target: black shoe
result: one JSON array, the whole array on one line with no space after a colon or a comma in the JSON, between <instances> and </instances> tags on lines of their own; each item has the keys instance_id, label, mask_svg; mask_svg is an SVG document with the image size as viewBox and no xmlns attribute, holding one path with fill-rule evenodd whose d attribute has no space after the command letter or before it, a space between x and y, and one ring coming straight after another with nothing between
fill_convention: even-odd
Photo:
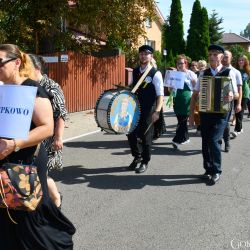
<instances>
[{"instance_id":1,"label":"black shoe","mask_svg":"<svg viewBox=\"0 0 250 250\"><path fill-rule=\"evenodd\" d=\"M131 170L135 170L136 167L139 166L139 162L140 163L142 159L140 158L134 158L133 162L129 165L128 169Z\"/></svg>"},{"instance_id":2,"label":"black shoe","mask_svg":"<svg viewBox=\"0 0 250 250\"><path fill-rule=\"evenodd\" d=\"M142 161L139 167L138 165L135 169L135 173L142 173L146 171L148 167L148 163L143 163Z\"/></svg>"},{"instance_id":3,"label":"black shoe","mask_svg":"<svg viewBox=\"0 0 250 250\"><path fill-rule=\"evenodd\" d=\"M220 178L220 174L218 173L214 174L213 174L209 182L208 181L208 185L214 185L218 182Z\"/></svg>"},{"instance_id":4,"label":"black shoe","mask_svg":"<svg viewBox=\"0 0 250 250\"><path fill-rule=\"evenodd\" d=\"M202 178L207 179L211 178L212 174L207 171L202 175L201 176Z\"/></svg>"}]
</instances>

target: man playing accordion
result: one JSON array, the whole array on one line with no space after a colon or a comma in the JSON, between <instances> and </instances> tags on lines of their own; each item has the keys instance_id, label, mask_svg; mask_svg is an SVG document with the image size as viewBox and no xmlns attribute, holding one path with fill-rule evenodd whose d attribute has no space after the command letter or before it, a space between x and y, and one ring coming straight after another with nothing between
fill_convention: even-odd
<instances>
[{"instance_id":1,"label":"man playing accordion","mask_svg":"<svg viewBox=\"0 0 250 250\"><path fill-rule=\"evenodd\" d=\"M217 112L200 110L201 134L202 140L202 144L203 166L205 170L203 177L208 178L208 185L213 185L219 181L222 172L221 167L221 141L223 134L225 128L231 111L232 105L227 111L223 112ZM202 72L201 73L200 77L231 77L232 88L224 97L225 102L229 102L231 105L233 100L238 98L238 93L237 86L235 80L234 72L229 69L221 64L223 58L224 48L218 45L210 45L208 48L208 55L209 63L210 67ZM189 116L190 125L194 125L194 111L195 105L199 95L200 89L200 79L199 79L194 89L191 100L190 107L190 118ZM221 97L217 95L213 96L214 102L220 102Z\"/></svg>"}]
</instances>

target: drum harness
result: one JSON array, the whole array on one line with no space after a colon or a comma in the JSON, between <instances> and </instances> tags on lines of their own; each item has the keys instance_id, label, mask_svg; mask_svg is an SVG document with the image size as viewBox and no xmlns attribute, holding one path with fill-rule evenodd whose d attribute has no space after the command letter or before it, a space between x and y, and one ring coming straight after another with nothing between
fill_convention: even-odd
<instances>
[{"instance_id":1,"label":"drum harness","mask_svg":"<svg viewBox=\"0 0 250 250\"><path fill-rule=\"evenodd\" d=\"M140 86L147 75L153 67L153 66L150 62L147 68L143 74L134 87L131 91L133 93L135 93ZM153 121L152 121L147 128L144 134L145 135L153 124ZM142 142L141 138L137 138L138 142L141 143L142 143Z\"/></svg>"}]
</instances>

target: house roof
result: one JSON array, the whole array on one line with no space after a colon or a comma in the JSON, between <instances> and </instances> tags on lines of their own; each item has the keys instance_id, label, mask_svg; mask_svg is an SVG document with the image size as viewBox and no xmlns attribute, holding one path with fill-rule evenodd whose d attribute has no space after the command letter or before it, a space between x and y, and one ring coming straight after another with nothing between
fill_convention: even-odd
<instances>
[{"instance_id":1,"label":"house roof","mask_svg":"<svg viewBox=\"0 0 250 250\"><path fill-rule=\"evenodd\" d=\"M155 6L156 13L159 19L159 22L163 25L165 21L164 17L158 6L156 2L154 2Z\"/></svg>"},{"instance_id":2,"label":"house roof","mask_svg":"<svg viewBox=\"0 0 250 250\"><path fill-rule=\"evenodd\" d=\"M222 42L224 44L239 43L249 43L250 45L250 40L234 33L223 33Z\"/></svg>"}]
</instances>

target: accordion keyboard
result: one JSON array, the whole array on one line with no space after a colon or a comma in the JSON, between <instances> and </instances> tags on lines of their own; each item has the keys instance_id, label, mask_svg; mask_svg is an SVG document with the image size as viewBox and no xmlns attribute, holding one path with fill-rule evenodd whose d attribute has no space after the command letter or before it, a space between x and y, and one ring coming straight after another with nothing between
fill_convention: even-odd
<instances>
[{"instance_id":1,"label":"accordion keyboard","mask_svg":"<svg viewBox=\"0 0 250 250\"><path fill-rule=\"evenodd\" d=\"M200 82L200 86L199 107L199 111L201 112L214 113L223 113L227 112L231 109L231 105L230 102L225 102L225 96L227 96L230 90L231 92L232 90L232 85L231 78L227 77L215 76L217 77L206 76L204 76L199 78Z\"/></svg>"},{"instance_id":2,"label":"accordion keyboard","mask_svg":"<svg viewBox=\"0 0 250 250\"><path fill-rule=\"evenodd\" d=\"M202 112L206 112L211 109L211 100L212 94L211 96L211 91L212 85L210 80L209 82L209 78L204 77L200 79L201 86L199 102L199 110Z\"/></svg>"}]
</instances>

